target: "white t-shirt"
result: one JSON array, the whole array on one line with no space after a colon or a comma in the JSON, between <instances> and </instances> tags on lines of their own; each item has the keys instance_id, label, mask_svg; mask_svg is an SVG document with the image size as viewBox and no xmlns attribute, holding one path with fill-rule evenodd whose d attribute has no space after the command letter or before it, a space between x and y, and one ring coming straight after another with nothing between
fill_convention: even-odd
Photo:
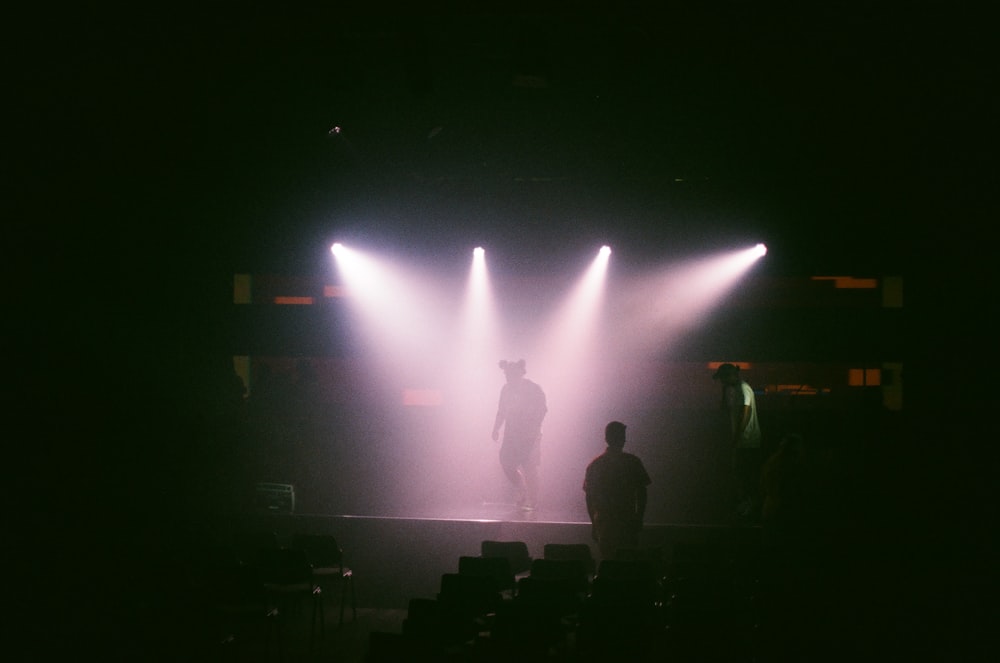
<instances>
[{"instance_id":1,"label":"white t-shirt","mask_svg":"<svg viewBox=\"0 0 1000 663\"><path fill-rule=\"evenodd\" d=\"M761 444L761 433L758 421L755 395L750 385L741 380L739 394L742 398L737 398L735 392L732 406L733 412L733 426L737 426L741 420L743 406L750 406L750 418L737 445L738 448L759 448Z\"/></svg>"}]
</instances>

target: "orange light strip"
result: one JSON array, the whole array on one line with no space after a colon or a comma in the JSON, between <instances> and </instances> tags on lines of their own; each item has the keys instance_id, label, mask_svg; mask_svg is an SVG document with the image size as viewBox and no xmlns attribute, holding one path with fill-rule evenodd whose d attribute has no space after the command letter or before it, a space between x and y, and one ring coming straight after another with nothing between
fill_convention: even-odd
<instances>
[{"instance_id":1,"label":"orange light strip","mask_svg":"<svg viewBox=\"0 0 1000 663\"><path fill-rule=\"evenodd\" d=\"M824 281L834 281L834 287L838 289L874 289L878 287L878 283L877 279L871 278L857 278L846 276L813 276L810 280Z\"/></svg>"},{"instance_id":2,"label":"orange light strip","mask_svg":"<svg viewBox=\"0 0 1000 663\"><path fill-rule=\"evenodd\" d=\"M273 304L284 305L312 305L314 302L314 298L306 296L276 296L273 300Z\"/></svg>"},{"instance_id":3,"label":"orange light strip","mask_svg":"<svg viewBox=\"0 0 1000 663\"><path fill-rule=\"evenodd\" d=\"M708 369L714 371L720 366L724 363L728 363L732 364L736 366L741 370L748 370L753 367L750 362L708 362Z\"/></svg>"},{"instance_id":4,"label":"orange light strip","mask_svg":"<svg viewBox=\"0 0 1000 663\"><path fill-rule=\"evenodd\" d=\"M828 390L819 388L806 384L779 384L775 385L769 385L765 391L795 396L815 396Z\"/></svg>"}]
</instances>

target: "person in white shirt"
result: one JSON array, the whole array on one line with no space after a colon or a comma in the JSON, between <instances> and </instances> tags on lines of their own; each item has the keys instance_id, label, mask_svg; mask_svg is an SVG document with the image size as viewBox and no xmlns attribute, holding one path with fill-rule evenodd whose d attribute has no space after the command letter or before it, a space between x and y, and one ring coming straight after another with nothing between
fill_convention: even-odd
<instances>
[{"instance_id":1,"label":"person in white shirt","mask_svg":"<svg viewBox=\"0 0 1000 663\"><path fill-rule=\"evenodd\" d=\"M730 363L722 363L712 377L722 384L722 406L729 419L731 435L731 447L733 451L733 466L737 495L737 512L739 516L752 519L759 509L760 503L758 492L761 461L761 431L758 420L757 406L754 392L750 385L741 377L739 367Z\"/></svg>"}]
</instances>

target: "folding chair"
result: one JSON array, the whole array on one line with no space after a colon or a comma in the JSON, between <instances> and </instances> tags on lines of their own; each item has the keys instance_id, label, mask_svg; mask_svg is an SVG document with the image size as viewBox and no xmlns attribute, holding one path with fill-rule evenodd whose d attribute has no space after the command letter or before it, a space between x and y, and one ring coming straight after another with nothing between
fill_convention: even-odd
<instances>
[{"instance_id":1,"label":"folding chair","mask_svg":"<svg viewBox=\"0 0 1000 663\"><path fill-rule=\"evenodd\" d=\"M522 541L509 541L485 540L481 543L480 556L485 557L504 557L508 559L511 571L515 577L515 581L527 575L530 571L532 559L526 543Z\"/></svg>"}]
</instances>

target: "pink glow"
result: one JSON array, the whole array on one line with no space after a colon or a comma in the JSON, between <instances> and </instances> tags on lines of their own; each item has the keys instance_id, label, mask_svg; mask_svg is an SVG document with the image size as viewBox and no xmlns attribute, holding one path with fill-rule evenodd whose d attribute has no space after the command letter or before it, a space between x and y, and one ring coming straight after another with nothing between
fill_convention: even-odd
<instances>
[{"instance_id":1,"label":"pink glow","mask_svg":"<svg viewBox=\"0 0 1000 663\"><path fill-rule=\"evenodd\" d=\"M619 347L630 352L643 353L666 347L690 333L694 333L723 302L727 296L739 296L735 290L740 280L761 255L758 248L754 248L703 258L691 259L678 264L671 264L659 272L642 275L629 283L616 303L614 316L620 321Z\"/></svg>"},{"instance_id":2,"label":"pink glow","mask_svg":"<svg viewBox=\"0 0 1000 663\"><path fill-rule=\"evenodd\" d=\"M709 377L702 367L692 369L692 376L664 375L653 358L702 326L727 297L738 296L739 280L759 256L759 248L695 259L613 283L609 282L610 249L604 247L562 295L551 281L514 277L493 284L481 246L474 251L465 286L396 259L391 262L343 245L335 253L341 286L353 296L340 299L351 315L350 333L360 347L360 369L340 388L365 395L353 415L362 420L372 463L385 464L383 491L400 504L439 499L456 502L509 502L511 498L497 459L499 444L489 438L503 376L496 363L501 359L527 361L527 377L540 385L548 396L549 413L543 426L543 501L566 501L586 519L579 493L583 467L603 449L603 424L655 406L649 400L661 397L679 384ZM629 420L631 436L641 441L647 435L640 423ZM398 475L390 468L407 458ZM672 404L683 400L684 394L674 393Z\"/></svg>"}]
</instances>

